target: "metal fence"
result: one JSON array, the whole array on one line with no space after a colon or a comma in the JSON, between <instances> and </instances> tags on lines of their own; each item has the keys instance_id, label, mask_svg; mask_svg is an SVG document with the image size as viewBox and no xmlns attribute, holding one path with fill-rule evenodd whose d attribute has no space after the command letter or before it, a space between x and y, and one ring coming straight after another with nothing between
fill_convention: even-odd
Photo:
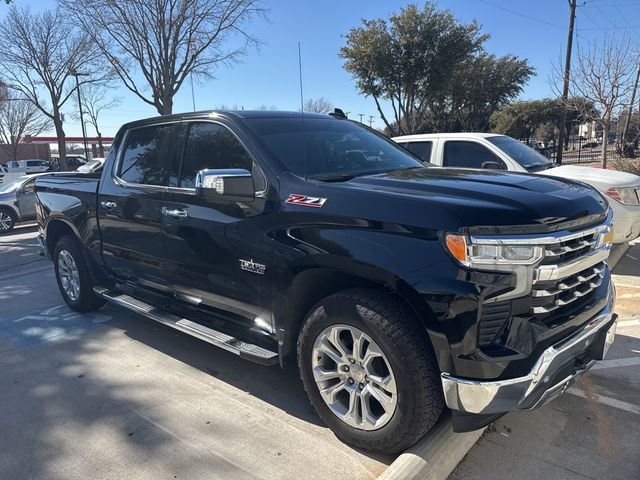
<instances>
[{"instance_id":1,"label":"metal fence","mask_svg":"<svg viewBox=\"0 0 640 480\"><path fill-rule=\"evenodd\" d=\"M596 166L601 164L602 158L602 141L594 141L582 140L576 137L569 139L563 152L562 161L563 164L587 164ZM627 135L626 138L619 137L609 138L607 145L607 158L608 162L619 159L640 159L639 135ZM540 152L555 162L557 155L557 149L553 146L539 149Z\"/></svg>"}]
</instances>

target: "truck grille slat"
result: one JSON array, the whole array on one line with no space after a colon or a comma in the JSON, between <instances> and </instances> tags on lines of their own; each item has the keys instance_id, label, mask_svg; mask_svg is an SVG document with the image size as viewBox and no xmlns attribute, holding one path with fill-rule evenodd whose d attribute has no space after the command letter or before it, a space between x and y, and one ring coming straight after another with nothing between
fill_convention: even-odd
<instances>
[{"instance_id":1,"label":"truck grille slat","mask_svg":"<svg viewBox=\"0 0 640 480\"><path fill-rule=\"evenodd\" d=\"M578 273L569 277L556 282L544 282L552 285L537 284L532 291L532 297L540 298L545 302L541 305L533 306L529 309L533 315L548 313L570 304L592 292L600 286L603 280L605 269L604 263L601 262Z\"/></svg>"}]
</instances>

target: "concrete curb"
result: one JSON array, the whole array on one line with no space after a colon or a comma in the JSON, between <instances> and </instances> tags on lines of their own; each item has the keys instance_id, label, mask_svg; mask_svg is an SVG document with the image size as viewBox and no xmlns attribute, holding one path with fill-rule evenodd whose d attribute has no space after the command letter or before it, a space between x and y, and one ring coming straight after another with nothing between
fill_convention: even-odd
<instances>
[{"instance_id":1,"label":"concrete curb","mask_svg":"<svg viewBox=\"0 0 640 480\"><path fill-rule=\"evenodd\" d=\"M483 433L484 429L466 433L454 433L450 416L441 419L436 426L422 440L402 454L391 464L379 478L379 480L413 479L428 480L444 480L448 477L477 441Z\"/></svg>"},{"instance_id":2,"label":"concrete curb","mask_svg":"<svg viewBox=\"0 0 640 480\"><path fill-rule=\"evenodd\" d=\"M617 263L622 259L629 248L630 247L629 242L626 242L622 244L615 244L612 248L608 261L608 263L610 270L613 270Z\"/></svg>"}]
</instances>

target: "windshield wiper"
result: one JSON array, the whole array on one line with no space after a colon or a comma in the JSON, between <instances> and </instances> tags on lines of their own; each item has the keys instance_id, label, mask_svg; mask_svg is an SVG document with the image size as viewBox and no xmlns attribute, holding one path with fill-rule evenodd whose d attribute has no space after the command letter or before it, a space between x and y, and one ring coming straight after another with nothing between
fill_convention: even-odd
<instances>
[{"instance_id":1,"label":"windshield wiper","mask_svg":"<svg viewBox=\"0 0 640 480\"><path fill-rule=\"evenodd\" d=\"M356 177L356 174L350 174L332 175L326 176L310 177L310 179L325 182L334 182L347 181L352 179Z\"/></svg>"}]
</instances>

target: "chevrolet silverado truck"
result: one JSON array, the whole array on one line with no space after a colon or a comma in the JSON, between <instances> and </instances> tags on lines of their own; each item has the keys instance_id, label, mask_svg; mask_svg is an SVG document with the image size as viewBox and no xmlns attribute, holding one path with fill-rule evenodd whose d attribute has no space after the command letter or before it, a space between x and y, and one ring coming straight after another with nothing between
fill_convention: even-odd
<instances>
[{"instance_id":1,"label":"chevrolet silverado truck","mask_svg":"<svg viewBox=\"0 0 640 480\"><path fill-rule=\"evenodd\" d=\"M337 113L329 116L305 113L209 111L148 119L125 124L118 133L101 172L40 177L36 182L37 214L43 250L52 261L61 295L72 310L86 313L110 302L259 364L298 368L306 391L319 416L344 442L376 452L400 452L425 435L448 406L457 432L478 429L509 411L533 409L553 399L607 352L615 334L614 291L606 261L610 252L611 213L603 196L585 184L533 175L430 167L387 138Z\"/></svg>"}]
</instances>

